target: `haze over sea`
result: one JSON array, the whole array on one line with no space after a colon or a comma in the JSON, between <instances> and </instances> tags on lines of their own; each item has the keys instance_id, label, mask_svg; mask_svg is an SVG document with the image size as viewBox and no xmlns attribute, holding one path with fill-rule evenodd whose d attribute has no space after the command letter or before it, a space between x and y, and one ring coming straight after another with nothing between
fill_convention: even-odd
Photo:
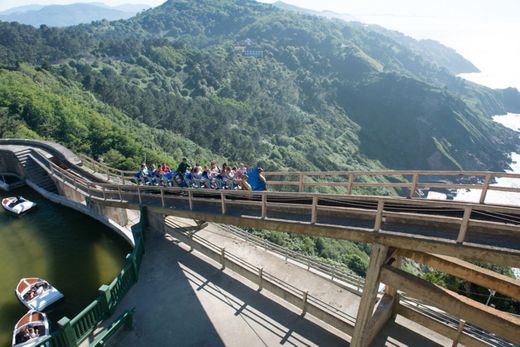
<instances>
[{"instance_id":1,"label":"haze over sea","mask_svg":"<svg viewBox=\"0 0 520 347\"><path fill-rule=\"evenodd\" d=\"M434 39L456 50L479 68L482 73L464 74L460 77L494 88L515 87L520 90L520 63L517 58L520 54L520 41L517 36L520 31L520 0L439 0L435 1L397 0L390 1L382 0L282 0L287 3L302 7L319 11L326 10L352 15L361 22L380 25L389 29L396 30L417 39ZM64 4L78 2L103 2L110 5L118 5L122 3L145 3L151 6L158 6L166 0L0 0L0 11L16 6L31 4ZM257 0L263 2L271 3L277 0Z\"/></svg>"},{"instance_id":2,"label":"haze over sea","mask_svg":"<svg viewBox=\"0 0 520 347\"><path fill-rule=\"evenodd\" d=\"M401 32L416 39L431 39L436 40L454 49L475 65L482 73L464 74L461 77L492 88L515 87L520 90L520 41L517 36L520 31L520 0L439 0L430 2L411 0L372 0L368 1L350 0L282 0L286 2L298 6L320 11L326 10L353 15L359 21L378 25ZM274 2L274 0L260 0L264 2Z\"/></svg>"}]
</instances>

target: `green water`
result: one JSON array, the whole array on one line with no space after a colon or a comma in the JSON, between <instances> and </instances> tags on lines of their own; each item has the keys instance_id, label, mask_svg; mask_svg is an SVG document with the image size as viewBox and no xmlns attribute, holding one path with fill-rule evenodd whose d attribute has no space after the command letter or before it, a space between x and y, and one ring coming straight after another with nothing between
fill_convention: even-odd
<instances>
[{"instance_id":1,"label":"green water","mask_svg":"<svg viewBox=\"0 0 520 347\"><path fill-rule=\"evenodd\" d=\"M28 309L17 300L14 290L20 278L27 277L39 277L47 280L65 295L64 299L45 310L51 322L51 327L56 327L59 319L64 316L72 318L95 299L100 284L109 284L122 267L127 253L131 251L130 246L113 231L102 224L76 211L50 202L29 188L22 188L9 193L1 192L1 197L20 195L39 204L34 210L21 217L13 216L0 207L0 346L10 346L12 330L16 322Z\"/></svg>"}]
</instances>

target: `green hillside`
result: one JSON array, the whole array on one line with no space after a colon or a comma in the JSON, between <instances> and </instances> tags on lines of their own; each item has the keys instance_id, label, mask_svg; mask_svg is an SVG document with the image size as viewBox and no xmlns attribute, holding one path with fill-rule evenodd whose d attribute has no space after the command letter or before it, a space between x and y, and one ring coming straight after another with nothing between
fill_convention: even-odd
<instances>
[{"instance_id":1,"label":"green hillside","mask_svg":"<svg viewBox=\"0 0 520 347\"><path fill-rule=\"evenodd\" d=\"M364 170L388 168L502 170L508 166L509 153L520 150L517 134L493 122L490 116L507 112L520 112L520 93L515 89L494 90L465 81L453 75L456 71L472 68L470 63L449 49L432 42L414 42L402 35L359 24L287 11L251 0L172 0L129 19L112 22L102 21L66 28L35 27L0 21L0 136L5 137L31 137L57 141L77 152L82 152L120 168L136 168L141 160L176 162L184 156L203 164L214 158L219 161L244 162L249 165L260 163L268 170ZM293 249L346 264L360 274L364 273L368 257L366 244L257 231L260 235Z\"/></svg>"},{"instance_id":2,"label":"green hillside","mask_svg":"<svg viewBox=\"0 0 520 347\"><path fill-rule=\"evenodd\" d=\"M327 170L375 168L383 165L390 168L479 169L501 169L507 167L508 153L516 149L518 141L513 133L490 121L490 115L515 109L520 96L516 90L509 92L497 91L465 82L403 43L368 27L280 10L273 6L250 1L171 1L125 21L109 22L105 21L65 29L33 28L14 24L0 23L0 63L11 69L24 62L42 67L52 75L75 81L105 104L150 127L167 130L231 161L260 162L272 169ZM243 56L244 42L264 55L260 58Z\"/></svg>"},{"instance_id":3,"label":"green hillside","mask_svg":"<svg viewBox=\"0 0 520 347\"><path fill-rule=\"evenodd\" d=\"M97 100L92 94L82 91L78 84L53 76L45 71L35 69L27 65L21 65L17 71L0 70L0 137L48 139L65 144L72 150L102 159L109 165L122 168L136 168L145 157L152 162L166 161L173 164L172 158L178 159L184 156L203 161L209 161L216 155L188 140L165 130L153 129L128 117L116 109Z\"/></svg>"}]
</instances>

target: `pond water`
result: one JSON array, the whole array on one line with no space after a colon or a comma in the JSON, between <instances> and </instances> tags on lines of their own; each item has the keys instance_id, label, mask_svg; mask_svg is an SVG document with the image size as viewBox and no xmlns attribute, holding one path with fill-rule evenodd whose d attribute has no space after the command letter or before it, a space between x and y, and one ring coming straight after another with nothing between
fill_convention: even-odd
<instances>
[{"instance_id":1,"label":"pond water","mask_svg":"<svg viewBox=\"0 0 520 347\"><path fill-rule=\"evenodd\" d=\"M1 192L0 197L20 195L39 204L34 210L21 217L14 216L0 207L0 346L10 345L12 331L18 319L27 312L27 308L19 302L15 294L15 288L19 280L24 277L39 277L47 280L65 295L64 299L45 310L51 322L51 328L56 328L58 320L64 316L72 318L95 299L99 285L110 283L123 266L126 254L131 251L131 247L113 231L97 221L71 209L52 203L34 191L28 188L21 188L11 192Z\"/></svg>"}]
</instances>

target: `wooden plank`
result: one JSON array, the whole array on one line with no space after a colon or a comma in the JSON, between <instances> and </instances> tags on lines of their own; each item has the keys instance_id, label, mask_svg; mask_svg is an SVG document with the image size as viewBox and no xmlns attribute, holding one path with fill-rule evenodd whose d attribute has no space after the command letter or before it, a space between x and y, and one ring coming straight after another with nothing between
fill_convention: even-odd
<instances>
[{"instance_id":1,"label":"wooden plank","mask_svg":"<svg viewBox=\"0 0 520 347\"><path fill-rule=\"evenodd\" d=\"M423 314L420 312L410 307L400 304L397 307L397 314L398 314L414 322L451 339L455 339L457 334L457 330L439 320ZM463 331L458 341L466 346L485 347L489 347L490 345L475 337L464 332Z\"/></svg>"},{"instance_id":2,"label":"wooden plank","mask_svg":"<svg viewBox=\"0 0 520 347\"><path fill-rule=\"evenodd\" d=\"M442 255L418 252L411 250L400 249L399 255L412 259L422 264L427 265L442 272L448 273L456 277L481 286L487 288L496 290L496 291L514 299L520 302L520 281L487 269L478 266L460 259L453 257Z\"/></svg>"},{"instance_id":3,"label":"wooden plank","mask_svg":"<svg viewBox=\"0 0 520 347\"><path fill-rule=\"evenodd\" d=\"M520 318L515 317L510 314L500 311L448 290L440 287L400 270L387 265L383 265L381 271L381 280L382 282L405 292L411 297L416 298L464 320L512 341L516 343L520 343Z\"/></svg>"}]
</instances>

